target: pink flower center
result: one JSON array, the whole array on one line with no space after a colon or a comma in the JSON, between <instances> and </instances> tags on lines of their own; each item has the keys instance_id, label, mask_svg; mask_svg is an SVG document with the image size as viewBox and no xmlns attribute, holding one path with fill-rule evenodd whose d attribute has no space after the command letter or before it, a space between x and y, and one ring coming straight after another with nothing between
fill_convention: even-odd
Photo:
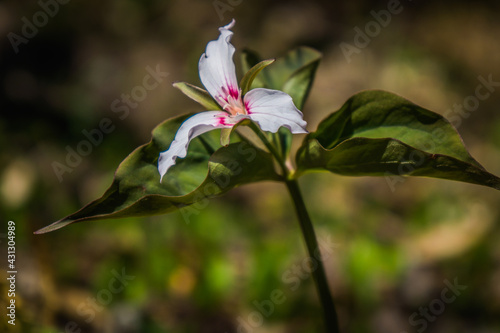
<instances>
[{"instance_id":1,"label":"pink flower center","mask_svg":"<svg viewBox=\"0 0 500 333\"><path fill-rule=\"evenodd\" d=\"M245 107L243 104L239 89L236 89L232 87L229 87L229 91L224 87L221 88L225 96L218 96L217 101L222 107L225 111L229 112L233 116L241 114L247 114Z\"/></svg>"}]
</instances>

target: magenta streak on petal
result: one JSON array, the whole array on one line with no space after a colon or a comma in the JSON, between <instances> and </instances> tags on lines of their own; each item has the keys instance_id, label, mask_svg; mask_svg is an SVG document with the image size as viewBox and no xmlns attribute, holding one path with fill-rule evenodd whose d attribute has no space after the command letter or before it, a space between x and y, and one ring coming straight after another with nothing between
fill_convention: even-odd
<instances>
[{"instance_id":1,"label":"magenta streak on petal","mask_svg":"<svg viewBox=\"0 0 500 333\"><path fill-rule=\"evenodd\" d=\"M250 110L250 105L249 107L250 102L249 101L245 101L244 99L244 107L247 114L251 114L252 112Z\"/></svg>"},{"instance_id":2,"label":"magenta streak on petal","mask_svg":"<svg viewBox=\"0 0 500 333\"><path fill-rule=\"evenodd\" d=\"M226 96L221 96L226 102L228 101L228 97L230 96L234 98L236 101L239 97L239 89L229 85L228 84L227 88L223 86L221 89L223 93Z\"/></svg>"},{"instance_id":3,"label":"magenta streak on petal","mask_svg":"<svg viewBox=\"0 0 500 333\"><path fill-rule=\"evenodd\" d=\"M230 86L229 87L229 92L230 96L232 96L236 101L239 97L239 90L237 88Z\"/></svg>"},{"instance_id":4,"label":"magenta streak on petal","mask_svg":"<svg viewBox=\"0 0 500 333\"><path fill-rule=\"evenodd\" d=\"M225 121L225 118L221 117L219 118L218 119L218 124L223 126L227 125Z\"/></svg>"}]
</instances>

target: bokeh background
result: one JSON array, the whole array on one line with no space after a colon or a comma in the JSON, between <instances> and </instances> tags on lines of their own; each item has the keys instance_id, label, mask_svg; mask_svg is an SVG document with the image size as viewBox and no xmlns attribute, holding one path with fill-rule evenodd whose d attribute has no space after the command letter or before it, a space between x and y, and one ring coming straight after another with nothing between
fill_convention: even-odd
<instances>
[{"instance_id":1,"label":"bokeh background","mask_svg":"<svg viewBox=\"0 0 500 333\"><path fill-rule=\"evenodd\" d=\"M101 195L111 182L115 168L136 146L148 142L154 125L171 116L202 109L171 86L175 80L199 84L197 62L208 41L218 38L217 28L236 18L233 42L238 51L248 47L266 58L276 57L299 45L313 46L324 54L308 103L303 109L310 130L354 93L364 89L386 89L443 115L475 92L480 76L500 82L499 1L400 1L401 11L348 62L340 48L342 42L354 45L355 27L362 29L374 19L370 11L386 10L390 1L293 1L235 0L207 1L115 0L67 2L15 52L9 37L22 34L24 16L29 22L43 7L36 1L3 0L0 4L0 231L1 265L0 278L1 332L322 332L321 311L311 278L304 275L302 265L307 256L290 200L281 184L263 183L239 188L213 201L188 219L180 213L148 218L135 218L76 224L49 234L35 236L31 232L70 213ZM391 187L385 178L349 178L320 173L303 176L301 182L317 233L330 250L326 265L330 285L336 301L343 332L499 332L500 320L500 194L492 189L441 180L413 178ZM495 87L490 96L459 122L459 130L471 154L491 172L500 175L500 87ZM68 147L75 149L85 137L82 131L96 129L103 118L109 118L115 128L60 180L53 170L53 162L65 162ZM9 219L17 224L17 325L7 325L6 234ZM123 118L112 109L112 103L142 84L148 66L170 74ZM439 303L448 282L466 286L454 300L441 309ZM266 304L275 289L283 292L283 301L257 315L258 305ZM421 311L434 307L427 317Z\"/></svg>"}]
</instances>

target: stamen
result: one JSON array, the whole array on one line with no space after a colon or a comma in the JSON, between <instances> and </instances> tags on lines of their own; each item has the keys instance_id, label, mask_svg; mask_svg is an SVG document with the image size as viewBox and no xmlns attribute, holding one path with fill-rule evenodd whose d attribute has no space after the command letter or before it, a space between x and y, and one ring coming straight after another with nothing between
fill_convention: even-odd
<instances>
[{"instance_id":1,"label":"stamen","mask_svg":"<svg viewBox=\"0 0 500 333\"><path fill-rule=\"evenodd\" d=\"M221 86L222 95L217 96L216 100L222 108L233 116L240 114L246 114L246 110L241 98L239 89L235 89L231 86L227 87L225 86Z\"/></svg>"}]
</instances>

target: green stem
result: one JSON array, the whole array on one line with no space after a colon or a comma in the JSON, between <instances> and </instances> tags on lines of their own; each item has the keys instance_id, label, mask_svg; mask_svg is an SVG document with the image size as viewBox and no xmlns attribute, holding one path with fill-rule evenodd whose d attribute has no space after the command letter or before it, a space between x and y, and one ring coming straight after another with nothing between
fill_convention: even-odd
<instances>
[{"instance_id":1,"label":"green stem","mask_svg":"<svg viewBox=\"0 0 500 333\"><path fill-rule=\"evenodd\" d=\"M333 299L328 285L325 271L322 260L320 253L320 250L311 220L307 211L302 195L295 177L295 170L287 166L282 156L255 123L251 122L250 127L269 150L279 164L283 171L284 181L293 201L310 258L317 258L316 266L312 271L313 278L324 313L324 319L327 333L340 333L337 316Z\"/></svg>"},{"instance_id":2,"label":"green stem","mask_svg":"<svg viewBox=\"0 0 500 333\"><path fill-rule=\"evenodd\" d=\"M317 264L316 268L312 271L312 274L319 297L323 308L325 325L328 333L340 333L337 316L334 303L328 285L323 263L320 256L316 262ZM320 251L315 233L301 193L296 180L286 180L286 185L294 203L300 225L307 247L309 256L314 259L316 254Z\"/></svg>"}]
</instances>

